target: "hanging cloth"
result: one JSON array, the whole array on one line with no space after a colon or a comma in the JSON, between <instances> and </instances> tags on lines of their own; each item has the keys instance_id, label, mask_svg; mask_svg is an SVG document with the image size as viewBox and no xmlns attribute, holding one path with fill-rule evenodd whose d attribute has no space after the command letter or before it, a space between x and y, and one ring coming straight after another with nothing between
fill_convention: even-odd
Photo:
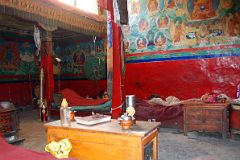
<instances>
[{"instance_id":1,"label":"hanging cloth","mask_svg":"<svg viewBox=\"0 0 240 160\"><path fill-rule=\"evenodd\" d=\"M37 49L35 54L37 55L35 56L38 56L40 52L41 44L40 34L40 30L38 29L39 28L34 25L34 39L35 45Z\"/></svg>"},{"instance_id":2,"label":"hanging cloth","mask_svg":"<svg viewBox=\"0 0 240 160\"><path fill-rule=\"evenodd\" d=\"M114 21L115 23L123 25L127 25L128 23L128 15L127 4L127 0L113 0L114 17Z\"/></svg>"},{"instance_id":3,"label":"hanging cloth","mask_svg":"<svg viewBox=\"0 0 240 160\"><path fill-rule=\"evenodd\" d=\"M113 4L114 14L114 22L118 24L120 23L120 16L119 10L118 6L119 8L118 1L117 0L113 0Z\"/></svg>"},{"instance_id":4,"label":"hanging cloth","mask_svg":"<svg viewBox=\"0 0 240 160\"><path fill-rule=\"evenodd\" d=\"M118 5L118 9L120 17L120 24L124 25L128 25L128 13L127 4L127 0L117 0Z\"/></svg>"}]
</instances>

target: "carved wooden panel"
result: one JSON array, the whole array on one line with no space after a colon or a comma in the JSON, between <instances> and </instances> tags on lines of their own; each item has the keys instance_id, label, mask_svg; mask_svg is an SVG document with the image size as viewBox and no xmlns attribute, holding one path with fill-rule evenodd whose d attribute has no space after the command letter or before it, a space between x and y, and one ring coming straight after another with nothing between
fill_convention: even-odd
<instances>
[{"instance_id":1,"label":"carved wooden panel","mask_svg":"<svg viewBox=\"0 0 240 160\"><path fill-rule=\"evenodd\" d=\"M222 110L205 110L205 123L216 123L221 124L223 120L222 115Z\"/></svg>"},{"instance_id":2,"label":"carved wooden panel","mask_svg":"<svg viewBox=\"0 0 240 160\"><path fill-rule=\"evenodd\" d=\"M188 131L211 132L221 132L224 138L226 137L227 127L227 110L228 104L206 104L202 103L204 104L193 104L185 105L184 108L184 134L186 135Z\"/></svg>"},{"instance_id":3,"label":"carved wooden panel","mask_svg":"<svg viewBox=\"0 0 240 160\"><path fill-rule=\"evenodd\" d=\"M187 123L196 124L202 123L203 118L202 109L196 108L188 108L190 109L186 110L186 121Z\"/></svg>"}]
</instances>

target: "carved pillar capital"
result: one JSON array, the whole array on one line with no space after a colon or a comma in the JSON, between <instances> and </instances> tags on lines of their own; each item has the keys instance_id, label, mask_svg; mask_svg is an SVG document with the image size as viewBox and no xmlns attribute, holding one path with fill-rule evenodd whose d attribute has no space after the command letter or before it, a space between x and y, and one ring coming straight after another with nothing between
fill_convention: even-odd
<instances>
[{"instance_id":1,"label":"carved pillar capital","mask_svg":"<svg viewBox=\"0 0 240 160\"><path fill-rule=\"evenodd\" d=\"M52 56L54 55L53 50L52 34L52 32L50 31L44 31L43 29L42 34L42 48L43 54L47 54Z\"/></svg>"},{"instance_id":2,"label":"carved pillar capital","mask_svg":"<svg viewBox=\"0 0 240 160\"><path fill-rule=\"evenodd\" d=\"M42 42L51 41L52 43L52 32L50 31L43 30L42 33Z\"/></svg>"}]
</instances>

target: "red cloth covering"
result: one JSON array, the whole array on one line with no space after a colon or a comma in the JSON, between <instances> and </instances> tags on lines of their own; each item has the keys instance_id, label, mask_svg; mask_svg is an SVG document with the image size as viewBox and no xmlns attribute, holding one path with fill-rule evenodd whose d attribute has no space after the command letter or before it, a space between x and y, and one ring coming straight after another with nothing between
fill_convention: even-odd
<instances>
[{"instance_id":1,"label":"red cloth covering","mask_svg":"<svg viewBox=\"0 0 240 160\"><path fill-rule=\"evenodd\" d=\"M0 160L59 160L51 155L52 154L41 152L43 153L39 152L33 151L23 148L19 146L15 146L7 143L1 134L0 135ZM67 159L69 160L73 160L75 159L69 158Z\"/></svg>"},{"instance_id":2,"label":"red cloth covering","mask_svg":"<svg viewBox=\"0 0 240 160\"><path fill-rule=\"evenodd\" d=\"M136 105L135 110L136 108L136 113L135 115L136 119L146 120L151 119L156 119L156 121L161 121L173 119L179 117L177 116L182 116L183 112L183 110L181 105L168 106L156 105L152 105L147 102L148 101L142 100L137 99L136 101Z\"/></svg>"},{"instance_id":3,"label":"red cloth covering","mask_svg":"<svg viewBox=\"0 0 240 160\"><path fill-rule=\"evenodd\" d=\"M87 99L82 97L78 94L72 90L67 88L65 89L64 89L58 92L61 93L64 97L64 99L65 97L67 101L69 105L70 106L90 106L99 105L104 103L108 101L108 99Z\"/></svg>"},{"instance_id":4,"label":"red cloth covering","mask_svg":"<svg viewBox=\"0 0 240 160\"><path fill-rule=\"evenodd\" d=\"M42 69L43 67L45 80L44 85L45 83L44 87L44 91L45 97L48 103L52 100L52 94L54 90L54 82L53 69L53 65L52 56L48 54L43 54L41 58L41 62L40 66Z\"/></svg>"}]
</instances>

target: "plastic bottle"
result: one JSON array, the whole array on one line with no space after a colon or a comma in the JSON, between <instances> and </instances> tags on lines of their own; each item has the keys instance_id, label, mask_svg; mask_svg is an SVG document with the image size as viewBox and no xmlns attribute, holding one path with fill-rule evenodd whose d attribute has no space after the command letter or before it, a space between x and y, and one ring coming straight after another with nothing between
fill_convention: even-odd
<instances>
[{"instance_id":1,"label":"plastic bottle","mask_svg":"<svg viewBox=\"0 0 240 160\"><path fill-rule=\"evenodd\" d=\"M60 113L60 117L61 125L64 126L68 127L71 126L70 113L71 111L69 107L68 108L68 103L64 97L61 104Z\"/></svg>"}]
</instances>

